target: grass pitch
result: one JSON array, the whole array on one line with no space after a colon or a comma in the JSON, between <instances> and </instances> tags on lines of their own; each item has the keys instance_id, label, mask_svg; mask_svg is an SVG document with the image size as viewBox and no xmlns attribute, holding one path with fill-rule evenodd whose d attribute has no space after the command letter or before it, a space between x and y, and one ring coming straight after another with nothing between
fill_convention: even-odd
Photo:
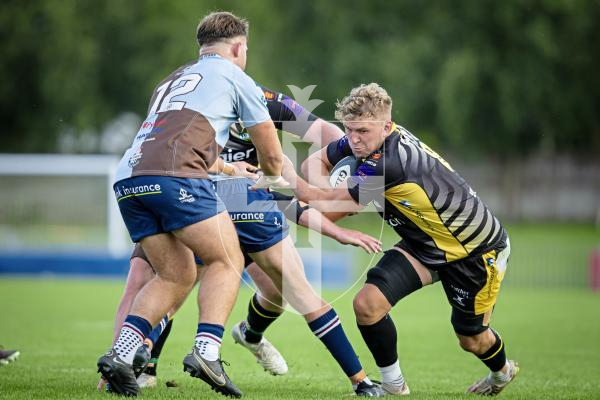
<instances>
[{"instance_id":1,"label":"grass pitch","mask_svg":"<svg viewBox=\"0 0 600 400\"><path fill-rule=\"evenodd\" d=\"M21 350L20 360L0 368L0 399L107 399L109 395L95 391L98 378L95 365L97 359L109 346L112 333L112 319L122 288L122 282L81 280L30 280L1 278L0 283L0 344ZM501 396L506 399L585 399L600 398L600 294L584 290L511 288L508 284L501 293L492 323L506 339L508 356L520 362L522 372ZM440 285L433 285L404 299L392 312L398 331L398 347L402 369L412 390L411 399L475 398L462 394L471 383L486 373L485 367L475 358L459 349L449 322L450 310ZM300 316L288 313L272 326L267 335L287 359L290 369L287 376L273 377L263 372L248 352L234 343L230 336L230 326L244 317L250 290L243 290L228 325L221 356L232 364L226 370L248 399L346 398L351 392L350 385L324 347L310 332ZM181 399L220 398L202 382L182 372L181 360L192 344L196 321L196 307L192 298L175 318L173 330L159 363L159 388L143 391L141 398ZM364 366L372 378L378 379L377 369L355 325L351 307L351 292L334 304ZM331 300L339 296L339 292L325 292L324 297ZM179 386L171 389L165 386L166 380L175 380Z\"/></svg>"}]
</instances>

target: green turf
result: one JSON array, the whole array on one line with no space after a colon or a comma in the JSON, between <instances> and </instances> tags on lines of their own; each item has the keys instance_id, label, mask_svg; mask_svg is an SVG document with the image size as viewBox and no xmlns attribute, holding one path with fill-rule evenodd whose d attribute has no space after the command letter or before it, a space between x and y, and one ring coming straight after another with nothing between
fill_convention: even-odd
<instances>
[{"instance_id":1,"label":"green turf","mask_svg":"<svg viewBox=\"0 0 600 400\"><path fill-rule=\"evenodd\" d=\"M0 398L15 399L64 398L81 399L108 397L95 391L98 375L95 369L96 358L110 345L112 327L112 318L122 287L122 282L79 280L26 280L1 278L0 283L0 344L22 351L18 362L0 368ZM520 362L522 370L516 381L502 394L502 398L533 399L600 398L600 293L574 289L531 289L507 288L501 294L493 321L506 340L508 354ZM433 286L413 295L401 302L392 312L398 329L401 363L415 399L472 398L461 394L469 384L486 373L484 366L472 356L459 349L449 324L449 309L440 286ZM222 350L223 358L231 363L227 371L248 398L274 399L327 398L345 398L351 391L340 370L309 331L300 317L291 313L283 316L270 330L268 336L279 348L290 364L289 375L274 378L261 370L249 353L233 343L227 331ZM173 331L159 366L160 388L143 392L143 398L220 398L199 381L181 372L181 360L191 345L195 331L196 309L193 301L188 301L175 320ZM377 379L376 368L353 322L350 293L334 304L367 371ZM240 293L240 299L230 321L234 322L243 317L249 290ZM170 389L164 386L164 381L174 378L180 387ZM325 292L325 299L336 298L339 292Z\"/></svg>"}]
</instances>

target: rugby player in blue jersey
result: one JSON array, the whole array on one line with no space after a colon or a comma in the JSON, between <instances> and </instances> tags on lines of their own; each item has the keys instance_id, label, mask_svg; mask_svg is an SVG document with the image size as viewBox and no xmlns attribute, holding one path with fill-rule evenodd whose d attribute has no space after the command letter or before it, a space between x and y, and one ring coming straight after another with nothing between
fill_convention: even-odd
<instances>
[{"instance_id":1,"label":"rugby player in blue jersey","mask_svg":"<svg viewBox=\"0 0 600 400\"><path fill-rule=\"evenodd\" d=\"M213 176L219 194L225 203L237 229L246 258L247 270L260 292L250 299L247 319L235 325L232 332L235 340L252 352L263 367L272 374L279 375L287 373L287 364L281 355L262 335L267 328L283 311L281 294L283 265L280 260L280 245L290 246L289 239L285 239L287 227L282 216L274 206L273 200L277 200L279 206L287 218L301 225L314 229L343 243L362 247L367 253L380 251L379 241L365 234L341 228L321 216L318 211L301 204L290 196L260 191L248 191L251 181L244 179L228 179L233 176L239 178L245 176L252 178L257 166L256 150L243 126L236 124L231 127L229 140L221 152L221 159L210 169L214 172L224 171L224 174ZM296 263L289 262L285 271L287 275L286 292L315 303L309 311L303 313L316 335L324 342L353 381L359 394L372 394L378 388L369 386L368 381L363 382L364 373L345 337L334 312L315 295L302 272L299 257ZM326 144L341 137L343 133L334 125L320 119L286 96L262 87L269 113L277 128L282 129L307 141ZM119 315L124 315L132 297L154 273L139 244L132 255L131 266L125 293L119 307L116 326L120 326ZM139 379L141 385L152 386L156 384L156 363L172 322L167 318L153 331L147 343L151 349L151 359L149 365ZM252 212L246 203L246 196L249 204L253 201L267 201ZM271 268L271 275L275 274L276 285L262 269ZM255 264L249 254L253 257L262 257L261 268ZM297 309L307 308L296 300L292 300ZM289 256L294 256L295 251L292 247L287 250ZM239 160L230 164L223 160ZM240 204L235 204L239 198L245 200ZM200 267L199 276L204 271Z\"/></svg>"},{"instance_id":2,"label":"rugby player in blue jersey","mask_svg":"<svg viewBox=\"0 0 600 400\"><path fill-rule=\"evenodd\" d=\"M187 296L196 281L195 254L201 257L205 264L204 281L198 293L199 321L193 349L183 360L185 369L192 375L206 381L215 391L238 398L241 393L224 371L218 354L225 323L236 299L243 260L234 226L223 204L216 194L207 172L219 155L219 146L225 146L231 123L242 120L255 145L264 175L254 184L257 188L286 184L281 177L282 156L280 143L264 102L264 96L250 77L243 72L246 62L248 23L230 13L216 12L208 15L200 23L197 30L200 53L198 60L177 69L158 85L150 101L148 115L133 142L118 165L114 187L115 193L123 219L133 241L141 243L157 273L137 295L113 348L98 360L98 369L116 394L135 396L139 390L132 366L134 355L145 339L168 311Z\"/></svg>"},{"instance_id":3,"label":"rugby player in blue jersey","mask_svg":"<svg viewBox=\"0 0 600 400\"><path fill-rule=\"evenodd\" d=\"M409 390L401 371L396 348L397 335L394 323L388 313L395 304L407 295L439 280L452 307L451 324L461 347L481 360L491 370L486 376L468 388L466 392L484 395L497 395L515 378L519 370L517 363L506 358L504 339L490 327L491 316L507 266L510 244L507 234L499 221L464 180L443 158L405 129L391 121L392 98L378 85L373 83L355 88L337 106L336 116L344 125L346 136L310 156L303 166L304 173L316 186L309 186L301 179L297 179L295 193L302 201L321 200L316 203L333 221L355 212L371 202L380 215L403 239L384 254L376 266L368 271L366 283L355 298L353 303L359 329L381 372L383 389L390 394L408 394ZM345 187L327 188L327 178L334 165L348 157L354 157L358 166ZM292 175L284 175L291 182L297 178Z\"/></svg>"}]
</instances>

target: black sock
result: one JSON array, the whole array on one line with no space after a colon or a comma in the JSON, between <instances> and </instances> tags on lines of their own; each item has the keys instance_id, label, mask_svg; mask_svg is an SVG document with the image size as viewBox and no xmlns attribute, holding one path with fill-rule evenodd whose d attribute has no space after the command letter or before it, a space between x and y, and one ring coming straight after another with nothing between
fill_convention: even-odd
<instances>
[{"instance_id":1,"label":"black sock","mask_svg":"<svg viewBox=\"0 0 600 400\"><path fill-rule=\"evenodd\" d=\"M502 339L494 330L490 328L491 332L495 335L496 341L485 353L477 356L492 372L496 372L501 370L505 366L506 362L506 358L505 349L504 343Z\"/></svg>"},{"instance_id":2,"label":"black sock","mask_svg":"<svg viewBox=\"0 0 600 400\"><path fill-rule=\"evenodd\" d=\"M374 358L378 367L386 367L395 363L398 359L397 348L397 334L395 326L391 318L388 313L384 318L372 325L357 325L363 338Z\"/></svg>"},{"instance_id":3,"label":"black sock","mask_svg":"<svg viewBox=\"0 0 600 400\"><path fill-rule=\"evenodd\" d=\"M249 300L248 312L245 330L244 332L246 341L250 343L258 343L262 338L263 334L270 324L274 322L281 314L271 311L265 309L259 304L257 294L256 294Z\"/></svg>"}]
</instances>

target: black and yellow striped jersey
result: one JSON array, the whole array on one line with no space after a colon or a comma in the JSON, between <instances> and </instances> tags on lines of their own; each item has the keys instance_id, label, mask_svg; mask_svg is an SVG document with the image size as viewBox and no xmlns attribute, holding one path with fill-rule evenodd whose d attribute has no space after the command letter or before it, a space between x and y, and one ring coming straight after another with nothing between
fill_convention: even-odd
<instances>
[{"instance_id":1,"label":"black and yellow striped jersey","mask_svg":"<svg viewBox=\"0 0 600 400\"><path fill-rule=\"evenodd\" d=\"M412 254L426 266L436 267L472 256L478 255L498 246L506 240L506 233L498 220L459 174L439 155L404 128L394 125L391 133L385 140L383 146L368 157L359 161L358 168L349 181L348 189L353 199L361 204L366 205L372 202L382 217L402 238L400 246ZM353 154L345 137L328 145L327 154L330 163L334 165L343 158Z\"/></svg>"}]
</instances>

